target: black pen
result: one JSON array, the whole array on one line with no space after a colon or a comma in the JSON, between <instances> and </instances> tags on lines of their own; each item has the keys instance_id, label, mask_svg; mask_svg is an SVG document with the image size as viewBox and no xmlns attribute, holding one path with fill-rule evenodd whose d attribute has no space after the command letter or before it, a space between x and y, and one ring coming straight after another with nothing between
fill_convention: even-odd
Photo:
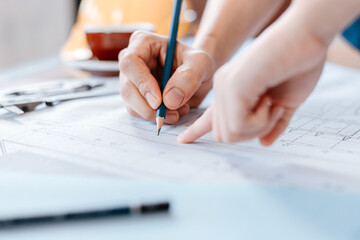
<instances>
[{"instance_id":1,"label":"black pen","mask_svg":"<svg viewBox=\"0 0 360 240\"><path fill-rule=\"evenodd\" d=\"M84 211L77 211L65 213L54 214L34 216L24 217L18 217L6 219L0 219L0 229L6 227L13 227L25 225L40 224L45 223L62 222L80 220L84 220L117 216L123 216L137 214L151 214L164 212L168 212L170 207L170 202L158 202L160 203L143 204L139 205L118 207L104 209L100 209Z\"/></svg>"}]
</instances>

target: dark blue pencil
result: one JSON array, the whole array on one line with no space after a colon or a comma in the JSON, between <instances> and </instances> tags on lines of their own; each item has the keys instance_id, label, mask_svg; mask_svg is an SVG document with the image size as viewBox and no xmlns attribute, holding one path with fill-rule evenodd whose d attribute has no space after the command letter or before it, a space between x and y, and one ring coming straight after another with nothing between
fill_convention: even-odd
<instances>
[{"instance_id":1,"label":"dark blue pencil","mask_svg":"<svg viewBox=\"0 0 360 240\"><path fill-rule=\"evenodd\" d=\"M161 85L161 92L163 93L164 90L167 83L171 76L172 72L174 58L176 47L178 29L180 13L181 8L182 0L175 0L173 10L170 31L168 41L166 56L163 73ZM158 136L160 134L161 128L164 123L165 118L166 114L166 107L163 102L157 110L157 114L156 119Z\"/></svg>"}]
</instances>

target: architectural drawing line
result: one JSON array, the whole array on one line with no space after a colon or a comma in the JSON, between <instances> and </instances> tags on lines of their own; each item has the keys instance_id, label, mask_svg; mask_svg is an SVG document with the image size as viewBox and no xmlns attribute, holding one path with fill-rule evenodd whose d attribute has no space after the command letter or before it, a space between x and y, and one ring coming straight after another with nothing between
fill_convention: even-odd
<instances>
[{"instance_id":1,"label":"architectural drawing line","mask_svg":"<svg viewBox=\"0 0 360 240\"><path fill-rule=\"evenodd\" d=\"M297 117L301 118L310 118L310 120L306 123L301 125L300 127L315 120L326 122L335 122L339 123L354 124L359 124L359 122L354 120L348 119L350 120L344 119L332 118L321 116L316 116L304 113L300 113L302 114L298 114Z\"/></svg>"}]
</instances>

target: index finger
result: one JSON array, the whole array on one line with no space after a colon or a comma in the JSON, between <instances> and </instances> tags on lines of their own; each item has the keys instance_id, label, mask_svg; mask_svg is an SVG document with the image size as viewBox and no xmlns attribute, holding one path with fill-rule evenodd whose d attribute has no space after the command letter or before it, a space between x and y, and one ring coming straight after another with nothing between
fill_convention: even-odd
<instances>
[{"instance_id":1,"label":"index finger","mask_svg":"<svg viewBox=\"0 0 360 240\"><path fill-rule=\"evenodd\" d=\"M178 136L177 140L181 143L191 143L198 139L207 133L211 131L212 127L212 106L210 106L199 119L197 119L194 123Z\"/></svg>"}]
</instances>

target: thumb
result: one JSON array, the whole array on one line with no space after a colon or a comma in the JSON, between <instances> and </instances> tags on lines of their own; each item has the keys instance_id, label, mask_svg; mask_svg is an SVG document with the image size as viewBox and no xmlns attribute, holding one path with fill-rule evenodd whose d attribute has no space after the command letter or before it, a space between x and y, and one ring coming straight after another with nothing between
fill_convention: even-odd
<instances>
[{"instance_id":1,"label":"thumb","mask_svg":"<svg viewBox=\"0 0 360 240\"><path fill-rule=\"evenodd\" d=\"M189 101L190 99L196 92L202 84L205 79L209 78L212 68L212 60L207 54L200 51L192 51L191 53L187 54L182 65L178 67L172 76L169 80L164 90L163 97L163 101L167 108L173 110L177 109Z\"/></svg>"},{"instance_id":2,"label":"thumb","mask_svg":"<svg viewBox=\"0 0 360 240\"><path fill-rule=\"evenodd\" d=\"M212 115L213 109L212 111L212 106L210 106L199 119L194 122L194 123L178 136L177 140L181 143L191 143L193 142L202 136L211 131L212 127Z\"/></svg>"}]
</instances>

